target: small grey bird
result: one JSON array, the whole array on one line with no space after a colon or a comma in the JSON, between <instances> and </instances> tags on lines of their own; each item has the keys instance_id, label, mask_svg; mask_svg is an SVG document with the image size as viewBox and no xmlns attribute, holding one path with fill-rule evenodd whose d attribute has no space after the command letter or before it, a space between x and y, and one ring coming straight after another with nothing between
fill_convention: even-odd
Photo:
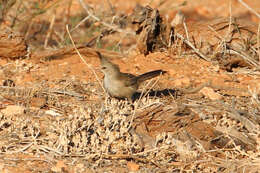
<instances>
[{"instance_id":1,"label":"small grey bird","mask_svg":"<svg viewBox=\"0 0 260 173\"><path fill-rule=\"evenodd\" d=\"M137 90L140 84L145 81L151 79L167 72L161 70L157 70L145 73L141 75L137 76L133 75L134 74L124 73L120 72L118 65L114 64L101 55L101 53L97 51L98 52L96 52L100 60L101 64L101 70L104 74L104 87L105 89L111 97L120 98L120 99L125 98L126 98L130 101L132 101L132 97L133 95Z\"/></svg>"}]
</instances>

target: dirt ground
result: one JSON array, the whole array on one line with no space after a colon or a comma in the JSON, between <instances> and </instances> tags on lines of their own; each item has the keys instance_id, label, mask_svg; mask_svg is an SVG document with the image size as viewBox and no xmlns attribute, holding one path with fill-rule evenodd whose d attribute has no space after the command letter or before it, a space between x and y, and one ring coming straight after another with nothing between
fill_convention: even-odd
<instances>
[{"instance_id":1,"label":"dirt ground","mask_svg":"<svg viewBox=\"0 0 260 173\"><path fill-rule=\"evenodd\" d=\"M108 0L104 1L88 0L20 1L6 1L2 1L0 20L0 166L1 172L66 172L70 173L111 172L252 172L260 172L260 74L259 70L260 54L260 41L259 17L253 12L260 14L260 1L256 0L239 1L235 0L191 1L151 0ZM102 87L103 74L100 70L100 64L96 51L100 51L106 57L119 66L122 72L139 75L152 70L162 69L167 73L144 83L139 89L139 96L134 103L109 97ZM78 51L85 61L80 58L74 47L66 29L67 24ZM181 14L186 18L177 24L172 24L176 15ZM149 31L159 26L161 32L157 37ZM142 6L141 13L135 13L137 3ZM162 22L154 19L160 15ZM133 20L138 21L134 26ZM84 8L84 3L89 13Z\"/></svg>"}]
</instances>

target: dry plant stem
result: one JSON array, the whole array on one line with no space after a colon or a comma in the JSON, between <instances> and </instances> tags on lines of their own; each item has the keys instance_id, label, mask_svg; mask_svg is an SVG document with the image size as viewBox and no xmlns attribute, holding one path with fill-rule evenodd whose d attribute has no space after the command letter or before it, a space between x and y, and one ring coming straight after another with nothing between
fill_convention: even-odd
<instances>
[{"instance_id":1,"label":"dry plant stem","mask_svg":"<svg viewBox=\"0 0 260 173\"><path fill-rule=\"evenodd\" d=\"M54 30L53 33L54 36L56 36L52 38L58 43L59 47L64 47L64 43L63 45L64 39L64 33L61 33Z\"/></svg>"},{"instance_id":2,"label":"dry plant stem","mask_svg":"<svg viewBox=\"0 0 260 173\"><path fill-rule=\"evenodd\" d=\"M54 9L54 13L50 23L50 25L46 38L44 42L44 48L47 48L48 42L49 39L52 33L54 24L55 22L56 17L56 13Z\"/></svg>"},{"instance_id":3,"label":"dry plant stem","mask_svg":"<svg viewBox=\"0 0 260 173\"><path fill-rule=\"evenodd\" d=\"M260 16L255 10L250 7L242 0L238 0L240 3L253 13L259 18L260 18Z\"/></svg>"},{"instance_id":4,"label":"dry plant stem","mask_svg":"<svg viewBox=\"0 0 260 173\"><path fill-rule=\"evenodd\" d=\"M48 94L52 93L57 94L61 94L70 96L74 97L83 98L85 97L81 95L73 92L59 90L55 90L46 88L41 92L44 94ZM0 85L0 89L4 89L12 91L25 91L25 89L28 93L31 90L33 94L33 89L35 88L31 88L25 87L27 88L17 87L1 86ZM1 94L0 95L0 96L4 97L6 99L11 99Z\"/></svg>"},{"instance_id":5,"label":"dry plant stem","mask_svg":"<svg viewBox=\"0 0 260 173\"><path fill-rule=\"evenodd\" d=\"M237 130L236 128L232 127L233 128L228 128L227 131L227 135L229 135L236 138L240 140L244 143L248 145L252 145L252 146L256 145L256 142L253 140L249 138L249 137L242 133ZM219 130L221 130L220 128ZM223 131L223 128L222 129Z\"/></svg>"},{"instance_id":6,"label":"dry plant stem","mask_svg":"<svg viewBox=\"0 0 260 173\"><path fill-rule=\"evenodd\" d=\"M68 25L66 25L66 29L72 43L75 49L81 60L82 60L85 65L87 65L87 67L91 70L95 77L98 82L102 88L104 92L105 93L106 93L104 88L101 82L93 68L89 65L81 55L76 46L75 45L74 40L73 40L71 35L69 31Z\"/></svg>"},{"instance_id":7,"label":"dry plant stem","mask_svg":"<svg viewBox=\"0 0 260 173\"><path fill-rule=\"evenodd\" d=\"M243 58L252 65L256 66L256 67L260 64L254 60L249 56L245 53L241 52L238 52L234 50L228 50L226 51L230 54L233 54L238 55Z\"/></svg>"},{"instance_id":8,"label":"dry plant stem","mask_svg":"<svg viewBox=\"0 0 260 173\"><path fill-rule=\"evenodd\" d=\"M157 84L160 79L160 76L162 75L160 75L150 88L148 90L145 94L144 97L146 97L153 87ZM148 84L147 86L149 86Z\"/></svg>"},{"instance_id":9,"label":"dry plant stem","mask_svg":"<svg viewBox=\"0 0 260 173\"><path fill-rule=\"evenodd\" d=\"M144 88L141 93L140 97L137 102L137 107L140 102L142 97L144 96L145 97L155 85L159 80L161 78L158 78L154 83L144 95L144 90L149 86L152 81L152 80L148 82L148 83ZM131 119L129 129L130 130L132 126L133 121L134 121L136 111L136 107L134 110L134 112Z\"/></svg>"},{"instance_id":10,"label":"dry plant stem","mask_svg":"<svg viewBox=\"0 0 260 173\"><path fill-rule=\"evenodd\" d=\"M15 25L18 18L18 14L21 12L17 9L20 9L22 4L21 0L16 8L16 12L13 19L11 23L11 26L9 27L13 28Z\"/></svg>"},{"instance_id":11,"label":"dry plant stem","mask_svg":"<svg viewBox=\"0 0 260 173\"><path fill-rule=\"evenodd\" d=\"M14 151L7 152L11 154L23 152L27 150L29 148L35 143L33 142L31 142L31 143L22 148L15 151Z\"/></svg>"},{"instance_id":12,"label":"dry plant stem","mask_svg":"<svg viewBox=\"0 0 260 173\"><path fill-rule=\"evenodd\" d=\"M223 53L226 54L227 52L227 47L226 43L230 41L230 37L229 39L228 37L230 33L231 24L230 22L229 24L229 28L228 32L227 32L225 37L224 38L220 35L218 33L215 29L208 25L209 28L214 32L216 32L214 33L218 36L216 37L221 40L221 43L218 45L216 50L218 50L218 48L223 47L224 49ZM230 21L231 23L231 18L230 17Z\"/></svg>"},{"instance_id":13,"label":"dry plant stem","mask_svg":"<svg viewBox=\"0 0 260 173\"><path fill-rule=\"evenodd\" d=\"M116 14L114 8L111 3L110 0L107 0L108 6L109 4L110 10L111 10L113 15L115 15Z\"/></svg>"},{"instance_id":14,"label":"dry plant stem","mask_svg":"<svg viewBox=\"0 0 260 173\"><path fill-rule=\"evenodd\" d=\"M123 33L134 35L135 35L135 32L128 31L121 29L116 26L111 25L105 22L101 21L102 20L92 14L88 8L88 6L82 1L84 0L78 0L83 8L84 8L88 15L95 20L99 22L103 25L114 30L118 32Z\"/></svg>"},{"instance_id":15,"label":"dry plant stem","mask_svg":"<svg viewBox=\"0 0 260 173\"><path fill-rule=\"evenodd\" d=\"M144 93L144 91L150 84L152 80L148 82L148 83L143 89L139 98L137 102L137 106L138 106L140 102L142 97L143 97ZM136 111L136 109L138 108L134 107L134 111L132 116L128 130L129 132L131 130L133 122L135 117ZM147 93L145 94L146 96L149 91L154 85L147 91ZM157 83L156 81L155 83Z\"/></svg>"},{"instance_id":16,"label":"dry plant stem","mask_svg":"<svg viewBox=\"0 0 260 173\"><path fill-rule=\"evenodd\" d=\"M60 94L71 96L73 97L84 98L84 96L78 94L73 92L64 91L56 90L51 90L47 92L43 92L43 93L47 94L51 92L51 93Z\"/></svg>"},{"instance_id":17,"label":"dry plant stem","mask_svg":"<svg viewBox=\"0 0 260 173\"><path fill-rule=\"evenodd\" d=\"M181 39L181 40L191 47L195 52L197 54L202 58L207 61L210 61L210 59L204 55L197 49L195 48L193 44L182 36L181 34L177 33L176 34L177 38Z\"/></svg>"},{"instance_id":18,"label":"dry plant stem","mask_svg":"<svg viewBox=\"0 0 260 173\"><path fill-rule=\"evenodd\" d=\"M144 95L144 92L148 87L152 81L151 79L149 82L148 80L148 82L142 90L141 94L137 102L137 105L140 103L141 99Z\"/></svg>"},{"instance_id":19,"label":"dry plant stem","mask_svg":"<svg viewBox=\"0 0 260 173\"><path fill-rule=\"evenodd\" d=\"M258 96L257 90L258 89L254 88L249 87L249 92L251 96L251 98L255 104L256 103L260 108L260 99L259 101L260 97L259 99Z\"/></svg>"},{"instance_id":20,"label":"dry plant stem","mask_svg":"<svg viewBox=\"0 0 260 173\"><path fill-rule=\"evenodd\" d=\"M259 61L260 63L260 22L258 26L257 37L257 47L258 51Z\"/></svg>"},{"instance_id":21,"label":"dry plant stem","mask_svg":"<svg viewBox=\"0 0 260 173\"><path fill-rule=\"evenodd\" d=\"M39 145L39 149L43 150L43 151L48 153L49 152L51 151L59 155L64 155L64 153L62 153L56 149L51 148L43 145Z\"/></svg>"},{"instance_id":22,"label":"dry plant stem","mask_svg":"<svg viewBox=\"0 0 260 173\"><path fill-rule=\"evenodd\" d=\"M29 23L28 28L26 32L24 37L25 39L26 41L29 35L29 33L32 27L33 22L32 18L31 21Z\"/></svg>"},{"instance_id":23,"label":"dry plant stem","mask_svg":"<svg viewBox=\"0 0 260 173\"><path fill-rule=\"evenodd\" d=\"M66 29L66 25L69 24L69 23L71 12L72 0L69 0L66 10L66 14L64 15L66 15L64 25L65 23L64 27L63 38L64 36L64 35L66 32L65 33Z\"/></svg>"},{"instance_id":24,"label":"dry plant stem","mask_svg":"<svg viewBox=\"0 0 260 173\"><path fill-rule=\"evenodd\" d=\"M227 30L226 34L224 38L227 38L228 38L228 37L231 32L232 16L232 4L230 0L229 3L230 1L229 6L229 11L230 15L229 13L230 17L228 31ZM225 39L225 40L226 40L227 39Z\"/></svg>"},{"instance_id":25,"label":"dry plant stem","mask_svg":"<svg viewBox=\"0 0 260 173\"><path fill-rule=\"evenodd\" d=\"M259 64L259 63L255 61L255 60L245 53L241 52L237 52L236 50L229 49L224 51L226 52L225 53L233 54L238 55L243 58L244 58L246 62L250 63L251 65L258 66ZM215 29L210 26L208 26L210 30L211 29L217 36L217 38L218 38L221 40L221 44L223 44L226 50L226 42L225 38L221 37ZM230 22L231 22L231 18L230 17ZM231 23L230 24L229 26L231 26ZM227 34L228 36L228 33Z\"/></svg>"},{"instance_id":26,"label":"dry plant stem","mask_svg":"<svg viewBox=\"0 0 260 173\"><path fill-rule=\"evenodd\" d=\"M189 40L189 36L186 23L184 20L183 25L184 27L187 40L188 42Z\"/></svg>"},{"instance_id":27,"label":"dry plant stem","mask_svg":"<svg viewBox=\"0 0 260 173\"><path fill-rule=\"evenodd\" d=\"M222 102L218 102L220 103L228 110L230 111L230 116L235 119L241 122L250 133L251 131L251 133L257 130L258 130L258 129L257 125L256 125L248 119L246 117L242 116L238 113L238 111Z\"/></svg>"},{"instance_id":28,"label":"dry plant stem","mask_svg":"<svg viewBox=\"0 0 260 173\"><path fill-rule=\"evenodd\" d=\"M216 50L220 49L218 48L222 46L220 45L224 45L225 49L226 47L226 42L218 33L215 29L208 25L208 28L212 30L214 33L215 31L216 37L217 35L217 38L221 40L221 43L217 46Z\"/></svg>"},{"instance_id":29,"label":"dry plant stem","mask_svg":"<svg viewBox=\"0 0 260 173\"><path fill-rule=\"evenodd\" d=\"M79 26L90 18L90 16L88 16L86 17L78 23L75 27L71 29L71 33L72 32L79 27Z\"/></svg>"}]
</instances>

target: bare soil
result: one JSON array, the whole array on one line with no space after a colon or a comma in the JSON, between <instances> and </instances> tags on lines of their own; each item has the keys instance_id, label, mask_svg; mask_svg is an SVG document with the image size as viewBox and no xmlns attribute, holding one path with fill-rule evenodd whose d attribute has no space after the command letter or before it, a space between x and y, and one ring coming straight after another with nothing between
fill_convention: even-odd
<instances>
[{"instance_id":1,"label":"bare soil","mask_svg":"<svg viewBox=\"0 0 260 173\"><path fill-rule=\"evenodd\" d=\"M260 51L259 18L238 1L234 0L169 1L148 1L144 0L134 1L112 0L108 1L86 0L90 12L102 21L97 21L90 17L78 27L75 26L88 15L78 0L61 0L60 1L16 2L6 12L1 23L0 46L0 172L149 172L260 172L260 75L259 71ZM143 8L148 4L152 10L157 9L165 25L169 25L179 10L185 17L185 25L174 26L174 31L179 33L207 58L206 60L179 37L170 44L169 39L160 41L168 43L166 47L160 46L144 55L145 42L140 46L140 38L150 41L147 35L135 35L136 28L126 16L131 16L138 2ZM99 69L100 65L96 49L120 67L121 71L138 75L152 70L163 69L168 73L143 84L139 90L141 97L131 105L128 101L108 97L102 88L103 75ZM246 4L260 14L260 0L244 0ZM72 45L66 30L67 23L75 44L88 65L83 62ZM111 30L111 26L117 26L117 30ZM138 25L145 28L148 23ZM17 9L24 9L19 13Z\"/></svg>"}]
</instances>

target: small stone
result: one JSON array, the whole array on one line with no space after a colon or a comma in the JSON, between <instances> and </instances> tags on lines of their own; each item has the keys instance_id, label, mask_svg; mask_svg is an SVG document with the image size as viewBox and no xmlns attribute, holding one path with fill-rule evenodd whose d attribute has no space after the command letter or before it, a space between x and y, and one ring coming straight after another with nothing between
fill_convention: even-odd
<instances>
[{"instance_id":1,"label":"small stone","mask_svg":"<svg viewBox=\"0 0 260 173\"><path fill-rule=\"evenodd\" d=\"M184 78L174 80L174 85L177 87L190 86L191 81L190 80L188 77L182 77Z\"/></svg>"},{"instance_id":2,"label":"small stone","mask_svg":"<svg viewBox=\"0 0 260 173\"><path fill-rule=\"evenodd\" d=\"M200 94L201 93L208 98L212 100L221 100L222 98L222 96L214 91L213 89L208 87L204 87L204 88L200 90Z\"/></svg>"},{"instance_id":3,"label":"small stone","mask_svg":"<svg viewBox=\"0 0 260 173\"><path fill-rule=\"evenodd\" d=\"M41 98L37 97L35 97L31 99L31 106L34 107L41 108L45 106L47 102L46 98L42 97Z\"/></svg>"},{"instance_id":4,"label":"small stone","mask_svg":"<svg viewBox=\"0 0 260 173\"><path fill-rule=\"evenodd\" d=\"M130 171L138 171L140 166L137 164L133 162L129 162L127 163L127 167L128 167Z\"/></svg>"}]
</instances>

